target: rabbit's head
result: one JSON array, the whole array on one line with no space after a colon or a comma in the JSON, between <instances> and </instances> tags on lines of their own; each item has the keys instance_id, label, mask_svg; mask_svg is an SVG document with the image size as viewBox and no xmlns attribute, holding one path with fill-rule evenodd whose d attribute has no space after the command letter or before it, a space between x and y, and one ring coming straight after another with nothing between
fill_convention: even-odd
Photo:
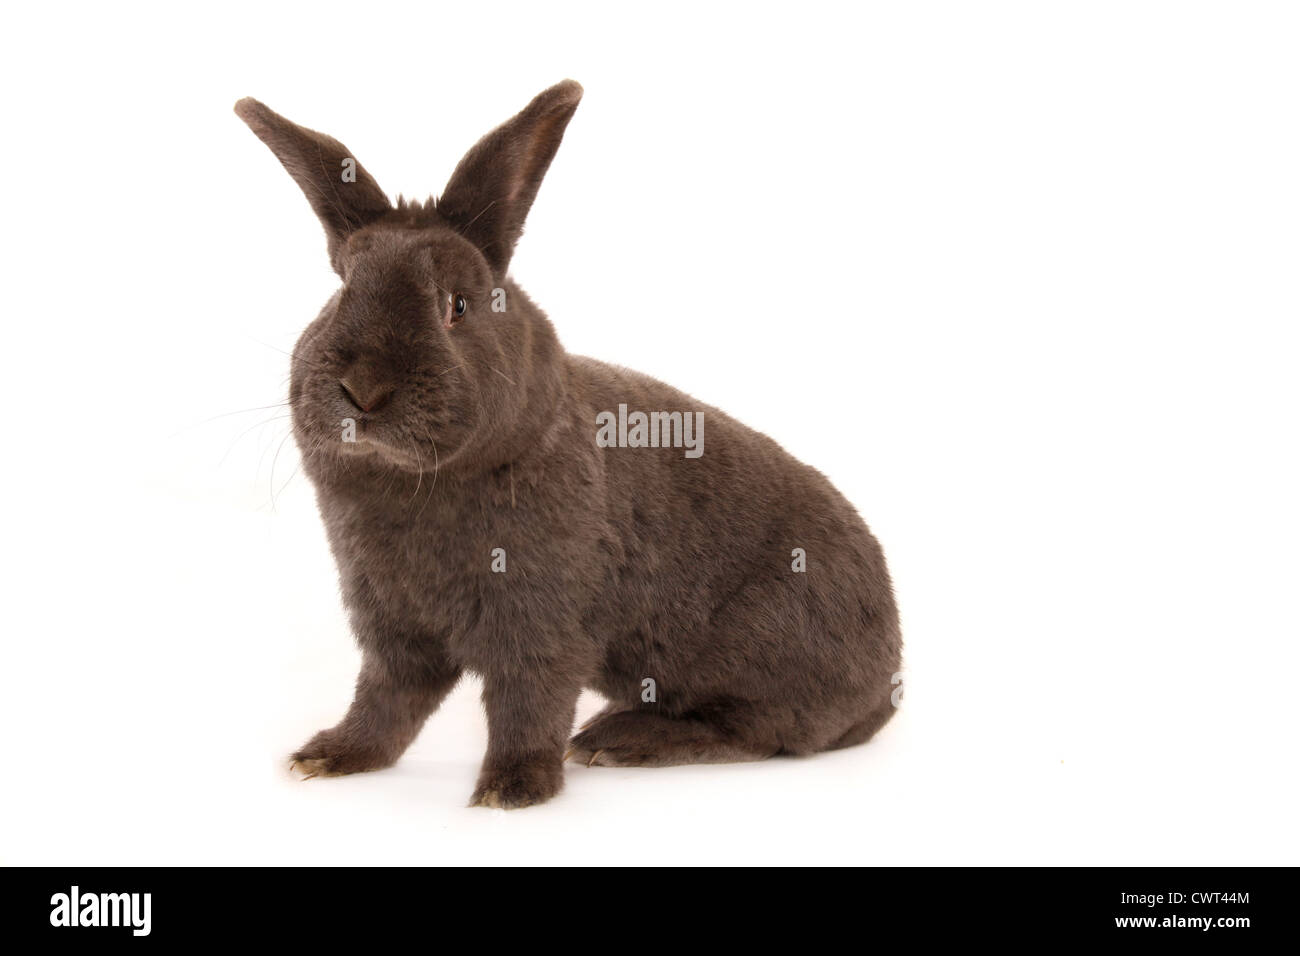
<instances>
[{"instance_id":1,"label":"rabbit's head","mask_svg":"<svg viewBox=\"0 0 1300 956\"><path fill-rule=\"evenodd\" d=\"M509 461L510 443L526 432L544 428L546 411L561 387L562 351L548 322L515 288L506 288L506 272L524 220L583 92L578 84L568 80L541 93L521 113L483 138L459 163L441 197L426 202L390 201L372 178L339 141L289 122L254 99L242 99L234 108L300 186L325 229L330 263L344 282L294 348L290 389L295 431L309 470L317 477L341 468L369 467L417 472L471 458L490 465Z\"/></svg>"}]
</instances>

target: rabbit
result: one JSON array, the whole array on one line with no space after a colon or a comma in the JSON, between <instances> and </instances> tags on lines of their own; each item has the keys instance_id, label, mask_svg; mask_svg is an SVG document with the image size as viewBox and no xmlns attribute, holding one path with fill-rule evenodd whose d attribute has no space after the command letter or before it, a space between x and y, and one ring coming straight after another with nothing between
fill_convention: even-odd
<instances>
[{"instance_id":1,"label":"rabbit","mask_svg":"<svg viewBox=\"0 0 1300 956\"><path fill-rule=\"evenodd\" d=\"M249 97L234 109L295 179L325 229L329 260L342 283L293 349L290 382L292 426L339 571L342 597L362 659L351 706L338 724L313 736L289 760L304 778L377 770L397 761L464 672L480 676L490 739L469 805L510 809L540 804L562 790L566 759L593 767L652 767L811 754L864 743L893 716L902 642L893 588L881 548L851 504L820 473L796 460L771 439L651 377L565 352L549 319L506 274L527 213L584 92L569 80L547 89L466 153L438 199L391 201L349 151L333 138L296 125ZM574 734L576 703L587 688L610 703ZM661 441L646 442L645 413L650 413ZM692 449L680 434L695 424Z\"/></svg>"}]
</instances>

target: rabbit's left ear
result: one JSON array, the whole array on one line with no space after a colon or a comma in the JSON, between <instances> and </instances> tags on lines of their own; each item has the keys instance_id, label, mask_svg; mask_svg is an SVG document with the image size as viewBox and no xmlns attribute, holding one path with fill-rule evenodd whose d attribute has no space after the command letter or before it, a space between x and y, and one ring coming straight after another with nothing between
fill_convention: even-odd
<instances>
[{"instance_id":1,"label":"rabbit's left ear","mask_svg":"<svg viewBox=\"0 0 1300 956\"><path fill-rule=\"evenodd\" d=\"M372 222L391 210L391 203L375 181L360 165L343 145L333 138L298 125L277 114L255 99L245 97L235 105L235 112L271 150L302 190L325 229L331 262L337 272L342 273L335 254L351 233Z\"/></svg>"},{"instance_id":2,"label":"rabbit's left ear","mask_svg":"<svg viewBox=\"0 0 1300 956\"><path fill-rule=\"evenodd\" d=\"M482 138L460 162L436 205L440 217L478 247L499 279L505 275L524 221L584 91L576 81L566 80L539 94L522 112Z\"/></svg>"}]
</instances>

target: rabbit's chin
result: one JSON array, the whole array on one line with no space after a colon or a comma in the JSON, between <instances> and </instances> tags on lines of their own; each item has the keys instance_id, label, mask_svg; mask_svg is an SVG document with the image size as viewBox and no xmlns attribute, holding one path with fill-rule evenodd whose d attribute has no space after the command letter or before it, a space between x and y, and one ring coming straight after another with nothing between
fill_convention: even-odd
<instances>
[{"instance_id":1,"label":"rabbit's chin","mask_svg":"<svg viewBox=\"0 0 1300 956\"><path fill-rule=\"evenodd\" d=\"M381 464L415 473L425 468L423 458L417 453L369 436L358 436L356 442L339 442L338 453L345 458L360 458L367 459L373 464Z\"/></svg>"}]
</instances>

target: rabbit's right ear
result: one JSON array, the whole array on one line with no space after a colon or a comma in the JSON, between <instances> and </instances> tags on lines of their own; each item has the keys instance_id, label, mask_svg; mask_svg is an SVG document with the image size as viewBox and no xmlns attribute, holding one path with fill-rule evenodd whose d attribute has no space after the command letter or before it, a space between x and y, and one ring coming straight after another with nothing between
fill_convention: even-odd
<instances>
[{"instance_id":1,"label":"rabbit's right ear","mask_svg":"<svg viewBox=\"0 0 1300 956\"><path fill-rule=\"evenodd\" d=\"M352 232L376 220L392 209L391 203L375 181L337 140L293 123L277 114L255 99L245 98L235 103L235 112L270 149L302 190L325 229L331 262L337 272L341 272L336 253Z\"/></svg>"}]
</instances>

